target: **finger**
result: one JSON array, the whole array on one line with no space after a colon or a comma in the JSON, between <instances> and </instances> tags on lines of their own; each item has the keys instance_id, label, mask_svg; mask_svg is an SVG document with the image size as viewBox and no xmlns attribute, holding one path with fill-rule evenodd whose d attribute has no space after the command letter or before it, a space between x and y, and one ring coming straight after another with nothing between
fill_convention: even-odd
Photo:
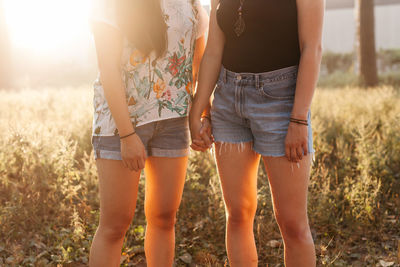
<instances>
[{"instance_id":1,"label":"finger","mask_svg":"<svg viewBox=\"0 0 400 267\"><path fill-rule=\"evenodd\" d=\"M138 161L137 159L133 159L132 161L131 159L131 165L133 169L133 171L137 171L136 172L140 170L138 165Z\"/></svg>"},{"instance_id":2,"label":"finger","mask_svg":"<svg viewBox=\"0 0 400 267\"><path fill-rule=\"evenodd\" d=\"M289 145L286 144L285 147L285 155L288 160L291 161L290 149Z\"/></svg>"},{"instance_id":3,"label":"finger","mask_svg":"<svg viewBox=\"0 0 400 267\"><path fill-rule=\"evenodd\" d=\"M290 151L291 157L291 161L296 162L298 161L296 147L291 147Z\"/></svg>"},{"instance_id":4,"label":"finger","mask_svg":"<svg viewBox=\"0 0 400 267\"><path fill-rule=\"evenodd\" d=\"M192 144L191 146L190 144L190 147L192 150L202 152L202 148Z\"/></svg>"},{"instance_id":5,"label":"finger","mask_svg":"<svg viewBox=\"0 0 400 267\"><path fill-rule=\"evenodd\" d=\"M302 160L303 156L303 150L301 146L300 146L296 148L296 154L299 161Z\"/></svg>"},{"instance_id":6,"label":"finger","mask_svg":"<svg viewBox=\"0 0 400 267\"><path fill-rule=\"evenodd\" d=\"M212 143L209 135L205 132L202 134L201 135L201 136L204 142L207 147L210 147Z\"/></svg>"},{"instance_id":7,"label":"finger","mask_svg":"<svg viewBox=\"0 0 400 267\"><path fill-rule=\"evenodd\" d=\"M196 145L196 144L193 143L189 146L194 150L203 152L207 150L208 149L201 146Z\"/></svg>"},{"instance_id":8,"label":"finger","mask_svg":"<svg viewBox=\"0 0 400 267\"><path fill-rule=\"evenodd\" d=\"M196 139L192 140L192 143L196 144L197 146L206 147L206 145L204 141L205 140L199 139Z\"/></svg>"},{"instance_id":9,"label":"finger","mask_svg":"<svg viewBox=\"0 0 400 267\"><path fill-rule=\"evenodd\" d=\"M132 164L132 160L130 159L125 161L127 162L126 163L129 170L132 171L134 170L134 168Z\"/></svg>"},{"instance_id":10,"label":"finger","mask_svg":"<svg viewBox=\"0 0 400 267\"><path fill-rule=\"evenodd\" d=\"M139 170L140 170L144 169L145 165L145 161L143 157L139 159L138 162L138 166Z\"/></svg>"},{"instance_id":11,"label":"finger","mask_svg":"<svg viewBox=\"0 0 400 267\"><path fill-rule=\"evenodd\" d=\"M139 171L143 169L144 169L145 165L145 162L143 158L141 158L137 160L138 165L138 169Z\"/></svg>"},{"instance_id":12,"label":"finger","mask_svg":"<svg viewBox=\"0 0 400 267\"><path fill-rule=\"evenodd\" d=\"M129 158L131 159L127 160L127 164L130 170L133 171L137 171L138 169L137 162L138 161L133 158Z\"/></svg>"},{"instance_id":13,"label":"finger","mask_svg":"<svg viewBox=\"0 0 400 267\"><path fill-rule=\"evenodd\" d=\"M306 142L305 141L302 145L303 153L304 151L304 156L308 155L308 143Z\"/></svg>"},{"instance_id":14,"label":"finger","mask_svg":"<svg viewBox=\"0 0 400 267\"><path fill-rule=\"evenodd\" d=\"M192 143L191 148L197 151L199 151L203 152L207 150L207 148L203 146L199 146L195 144L193 144Z\"/></svg>"}]
</instances>

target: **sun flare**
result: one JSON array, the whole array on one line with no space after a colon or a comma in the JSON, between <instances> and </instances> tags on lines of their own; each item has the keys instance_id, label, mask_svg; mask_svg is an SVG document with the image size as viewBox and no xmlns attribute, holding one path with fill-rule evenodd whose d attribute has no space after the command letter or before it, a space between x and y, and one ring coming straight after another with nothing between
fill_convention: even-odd
<instances>
[{"instance_id":1,"label":"sun flare","mask_svg":"<svg viewBox=\"0 0 400 267\"><path fill-rule=\"evenodd\" d=\"M82 35L88 34L88 20L90 1L88 0L21 0L4 0L4 8L7 25L11 40L14 45L20 48L26 48L35 50L37 52L49 52L57 48L68 46L73 40L78 38Z\"/></svg>"},{"instance_id":2,"label":"sun flare","mask_svg":"<svg viewBox=\"0 0 400 267\"><path fill-rule=\"evenodd\" d=\"M39 54L47 54L56 53L64 48L68 47L82 39L86 38L90 35L88 22L89 18L91 3L98 0L3 0L5 15L9 33L12 42L15 47L30 51ZM201 0L202 5L208 5L211 0Z\"/></svg>"}]
</instances>

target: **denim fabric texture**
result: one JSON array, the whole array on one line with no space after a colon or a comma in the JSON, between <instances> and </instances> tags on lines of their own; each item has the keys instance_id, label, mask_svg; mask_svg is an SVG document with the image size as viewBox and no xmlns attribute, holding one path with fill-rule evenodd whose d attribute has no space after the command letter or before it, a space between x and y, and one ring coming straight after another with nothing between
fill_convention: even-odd
<instances>
[{"instance_id":1,"label":"denim fabric texture","mask_svg":"<svg viewBox=\"0 0 400 267\"><path fill-rule=\"evenodd\" d=\"M162 157L168 157L172 158L188 156L189 152L190 137L187 117L180 118L176 118L158 121L143 125L136 128L136 133L140 138L146 149L147 156ZM112 136L92 136L92 143L94 151L95 159L103 158L101 159L121 160L120 143L119 135Z\"/></svg>"},{"instance_id":2,"label":"denim fabric texture","mask_svg":"<svg viewBox=\"0 0 400 267\"><path fill-rule=\"evenodd\" d=\"M236 73L228 70L222 67L214 93L214 99L212 105L211 112L213 135L216 142L228 143L235 144L249 142L253 142L253 150L263 156L267 156L280 157L285 155L285 138L287 134L288 127L295 96L298 66L292 66L285 68L263 73ZM314 153L312 136L311 119L310 111L308 117L308 153Z\"/></svg>"}]
</instances>

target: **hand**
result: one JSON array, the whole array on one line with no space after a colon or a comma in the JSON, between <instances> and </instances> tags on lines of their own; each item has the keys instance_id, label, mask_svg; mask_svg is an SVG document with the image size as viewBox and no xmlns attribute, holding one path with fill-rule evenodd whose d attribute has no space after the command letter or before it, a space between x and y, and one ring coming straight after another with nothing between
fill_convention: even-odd
<instances>
[{"instance_id":1,"label":"hand","mask_svg":"<svg viewBox=\"0 0 400 267\"><path fill-rule=\"evenodd\" d=\"M139 171L143 169L145 165L146 155L145 148L141 140L137 134L133 135L120 140L121 144L121 151L122 161L124 166L132 171Z\"/></svg>"},{"instance_id":2,"label":"hand","mask_svg":"<svg viewBox=\"0 0 400 267\"><path fill-rule=\"evenodd\" d=\"M290 122L287 134L285 141L285 155L288 160L294 162L298 162L302 160L303 156L308 154L308 127L305 125L298 124Z\"/></svg>"},{"instance_id":3,"label":"hand","mask_svg":"<svg viewBox=\"0 0 400 267\"><path fill-rule=\"evenodd\" d=\"M200 135L203 141L208 148L212 148L211 147L214 142L214 139L212 135L212 129L211 122L209 117L204 117L201 119L202 125L202 126L200 130Z\"/></svg>"},{"instance_id":4,"label":"hand","mask_svg":"<svg viewBox=\"0 0 400 267\"><path fill-rule=\"evenodd\" d=\"M203 152L210 148L211 148L211 146L214 141L211 132L211 124L209 118L203 118L199 119L194 119L190 120L190 128L192 141L191 148L197 151L201 151Z\"/></svg>"}]
</instances>

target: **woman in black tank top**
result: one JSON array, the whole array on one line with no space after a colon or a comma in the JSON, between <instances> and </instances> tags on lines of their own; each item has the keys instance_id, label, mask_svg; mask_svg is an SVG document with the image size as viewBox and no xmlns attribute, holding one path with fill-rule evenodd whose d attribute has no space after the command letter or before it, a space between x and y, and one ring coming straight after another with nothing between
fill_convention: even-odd
<instances>
[{"instance_id":1,"label":"woman in black tank top","mask_svg":"<svg viewBox=\"0 0 400 267\"><path fill-rule=\"evenodd\" d=\"M242 72L261 73L299 64L300 56L300 52L298 34L297 9L295 0L250 0L244 1L242 14L245 25L244 32L238 37L234 30L233 26L238 18L238 14L237 9L240 4L239 0L235 1L229 0L221 0L217 12L217 23L224 33L225 39L224 49L222 61L223 66L229 70L236 72Z\"/></svg>"},{"instance_id":2,"label":"woman in black tank top","mask_svg":"<svg viewBox=\"0 0 400 267\"><path fill-rule=\"evenodd\" d=\"M274 212L283 238L285 251L285 266L316 266L315 250L307 216L307 197L310 168L313 151L310 106L318 77L321 57L321 41L324 10L324 0L211 0L210 29L207 45L200 69L198 86L190 114L190 122L193 150L205 151L215 142L216 159L226 207L227 217L226 245L230 266L257 266L258 259L253 232L253 224L257 203L257 170L261 156L267 170L274 207ZM214 90L214 98L211 105L210 98Z\"/></svg>"}]
</instances>

